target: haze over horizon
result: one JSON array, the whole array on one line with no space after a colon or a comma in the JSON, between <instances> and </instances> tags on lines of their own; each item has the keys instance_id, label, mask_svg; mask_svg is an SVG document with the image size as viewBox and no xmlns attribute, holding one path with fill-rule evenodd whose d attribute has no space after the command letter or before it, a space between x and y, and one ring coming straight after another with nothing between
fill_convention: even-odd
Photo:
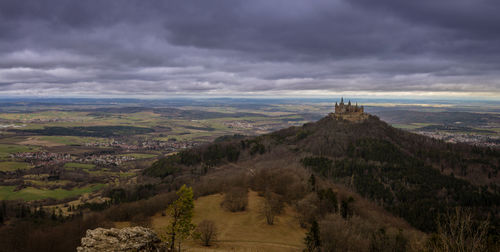
<instances>
[{"instance_id":1,"label":"haze over horizon","mask_svg":"<svg viewBox=\"0 0 500 252\"><path fill-rule=\"evenodd\" d=\"M155 0L147 1L1 0L0 5L0 97L136 97L147 98L185 96L224 97L316 97L332 96L410 98L500 99L500 2L493 0L428 0L405 2L394 0L369 1L365 0L322 0L310 1L288 0L265 0L243 1L239 0L195 1L176 0L166 1Z\"/></svg>"}]
</instances>

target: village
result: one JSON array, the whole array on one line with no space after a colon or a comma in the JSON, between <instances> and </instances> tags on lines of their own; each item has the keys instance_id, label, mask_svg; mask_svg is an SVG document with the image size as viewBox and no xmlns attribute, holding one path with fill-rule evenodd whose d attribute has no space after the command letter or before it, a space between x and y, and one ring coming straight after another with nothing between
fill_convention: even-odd
<instances>
[{"instance_id":1,"label":"village","mask_svg":"<svg viewBox=\"0 0 500 252\"><path fill-rule=\"evenodd\" d=\"M26 162L31 164L31 165L36 167L41 166L45 166L54 165L67 162L72 161L71 155L67 153L54 153L42 151L37 152L25 152L15 153L10 155L11 158Z\"/></svg>"},{"instance_id":2,"label":"village","mask_svg":"<svg viewBox=\"0 0 500 252\"><path fill-rule=\"evenodd\" d=\"M85 143L84 146L88 147L111 148L120 148L124 150L135 150L154 151L158 151L175 152L181 149L184 149L199 145L203 142L195 141L171 141L149 140L141 141L137 144L132 144L125 141L111 139L110 141L104 142L97 142Z\"/></svg>"},{"instance_id":3,"label":"village","mask_svg":"<svg viewBox=\"0 0 500 252\"><path fill-rule=\"evenodd\" d=\"M116 166L120 165L124 162L128 161L132 161L136 159L132 156L127 155L97 154L90 154L83 157L77 157L67 153L56 153L40 151L41 152L23 152L19 153L11 154L11 158L28 163L34 167L50 167L71 162L75 162L85 164L93 164L105 167L108 166Z\"/></svg>"},{"instance_id":4,"label":"village","mask_svg":"<svg viewBox=\"0 0 500 252\"><path fill-rule=\"evenodd\" d=\"M442 140L446 142L453 143L465 143L473 145L488 147L497 148L495 147L500 147L500 136L496 135L485 135L469 133L454 133L438 131L415 131L415 133L426 136L436 139Z\"/></svg>"},{"instance_id":5,"label":"village","mask_svg":"<svg viewBox=\"0 0 500 252\"><path fill-rule=\"evenodd\" d=\"M129 155L130 151L156 151L166 154L176 152L180 150L196 146L201 144L201 142L190 142L184 141L180 142L174 141L165 141L151 140L143 141L137 144L130 144L123 141L116 140L112 140L108 142L99 142L85 143L84 147L104 148L108 148L108 150L98 151L85 153L82 155L78 155L66 153L58 153L45 151L27 152L18 152L9 155L11 159L28 163L34 167L48 167L62 165L69 162L73 162L85 164L92 164L104 167L118 166L123 164L124 162L133 161L137 159L134 155Z\"/></svg>"}]
</instances>

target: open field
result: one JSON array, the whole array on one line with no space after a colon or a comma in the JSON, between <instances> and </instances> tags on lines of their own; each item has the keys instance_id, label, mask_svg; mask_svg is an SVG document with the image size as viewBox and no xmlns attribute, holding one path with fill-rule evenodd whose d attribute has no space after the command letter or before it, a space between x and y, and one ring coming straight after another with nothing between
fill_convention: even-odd
<instances>
[{"instance_id":1,"label":"open field","mask_svg":"<svg viewBox=\"0 0 500 252\"><path fill-rule=\"evenodd\" d=\"M29 137L25 140L18 143L24 145L29 145L47 147L52 147L65 145L60 143L45 140L41 139L44 137Z\"/></svg>"},{"instance_id":2,"label":"open field","mask_svg":"<svg viewBox=\"0 0 500 252\"><path fill-rule=\"evenodd\" d=\"M424 127L433 125L434 124L426 123L413 123L409 124L392 124L393 127L398 128L409 130L412 130Z\"/></svg>"},{"instance_id":3,"label":"open field","mask_svg":"<svg viewBox=\"0 0 500 252\"><path fill-rule=\"evenodd\" d=\"M29 187L16 191L15 190L15 186L0 186L0 200L9 200L22 199L27 201L44 199L48 198L61 199L78 196L85 193L89 193L100 189L105 186L102 184L95 184L79 188L75 188L71 190L60 189L50 190L44 189L40 189Z\"/></svg>"},{"instance_id":4,"label":"open field","mask_svg":"<svg viewBox=\"0 0 500 252\"><path fill-rule=\"evenodd\" d=\"M0 171L12 171L28 169L32 168L32 166L27 163L23 162L7 161L5 162L0 162Z\"/></svg>"},{"instance_id":5,"label":"open field","mask_svg":"<svg viewBox=\"0 0 500 252\"><path fill-rule=\"evenodd\" d=\"M191 251L296 251L300 251L304 248L303 243L306 230L301 228L295 217L296 213L289 207L285 208L285 212L278 216L274 225L268 225L259 210L264 198L258 196L256 192L251 191L249 194L248 209L242 212L238 212L232 213L222 208L220 204L223 199L223 195L219 194L201 197L196 200L193 221L196 224L205 219L214 221L218 230L218 238L216 243L212 246L208 248L200 245L199 242L190 240L185 242L184 247ZM162 217L160 213L152 217L151 223L152 227L160 233L164 233L164 229L168 224L168 217Z\"/></svg>"},{"instance_id":6,"label":"open field","mask_svg":"<svg viewBox=\"0 0 500 252\"><path fill-rule=\"evenodd\" d=\"M70 163L66 163L64 166L65 169L72 169L70 170L78 169L80 168L85 170L86 169L92 169L96 166L92 164L77 163L69 162Z\"/></svg>"},{"instance_id":7,"label":"open field","mask_svg":"<svg viewBox=\"0 0 500 252\"><path fill-rule=\"evenodd\" d=\"M103 141L108 141L104 138L85 137L69 136L43 136L39 137L40 140L54 143L64 145L78 145L87 143Z\"/></svg>"},{"instance_id":8,"label":"open field","mask_svg":"<svg viewBox=\"0 0 500 252\"><path fill-rule=\"evenodd\" d=\"M27 146L11 144L0 144L0 159L9 157L9 154L20 152L28 152L37 151L38 149L37 147Z\"/></svg>"},{"instance_id":9,"label":"open field","mask_svg":"<svg viewBox=\"0 0 500 252\"><path fill-rule=\"evenodd\" d=\"M156 157L158 156L154 154L140 153L129 153L127 154L123 154L123 156L134 157L132 158L139 159L146 159Z\"/></svg>"},{"instance_id":10,"label":"open field","mask_svg":"<svg viewBox=\"0 0 500 252\"><path fill-rule=\"evenodd\" d=\"M25 183L30 184L36 185L38 187L59 187L64 186L72 181L66 180L58 180L54 181L42 180L24 180Z\"/></svg>"}]
</instances>

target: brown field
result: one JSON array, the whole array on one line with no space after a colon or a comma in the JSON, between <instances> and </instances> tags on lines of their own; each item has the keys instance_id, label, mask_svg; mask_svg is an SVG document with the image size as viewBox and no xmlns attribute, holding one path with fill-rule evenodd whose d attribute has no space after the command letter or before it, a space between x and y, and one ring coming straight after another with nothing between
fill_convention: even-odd
<instances>
[{"instance_id":1,"label":"brown field","mask_svg":"<svg viewBox=\"0 0 500 252\"><path fill-rule=\"evenodd\" d=\"M296 214L291 207L286 207L284 213L277 217L274 225L268 225L265 221L264 217L260 215L259 210L263 198L258 196L256 192L250 191L249 195L248 207L246 211L233 213L223 209L220 205L223 199L223 194L210 195L198 198L195 202L195 208L194 212L193 223L196 224L205 219L214 221L217 227L218 233L217 241L210 247L204 247L198 241L188 240L184 242L183 247L187 251L300 251L304 248L303 241L307 230L300 228L298 221L295 219ZM164 233L165 228L169 222L168 217L161 216L161 212L151 218L151 227L160 234ZM127 222L114 223L116 227L122 228L131 225Z\"/></svg>"}]
</instances>

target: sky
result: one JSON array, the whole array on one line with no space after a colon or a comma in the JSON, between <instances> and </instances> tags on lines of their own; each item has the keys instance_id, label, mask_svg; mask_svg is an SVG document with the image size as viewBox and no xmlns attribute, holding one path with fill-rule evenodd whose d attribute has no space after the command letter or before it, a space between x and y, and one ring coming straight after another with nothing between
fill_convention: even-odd
<instances>
[{"instance_id":1,"label":"sky","mask_svg":"<svg viewBox=\"0 0 500 252\"><path fill-rule=\"evenodd\" d=\"M0 0L0 97L28 96L45 97L133 97L154 98L183 96L252 97L314 97L341 95L355 97L431 97L500 99L500 0L425 0L413 1L389 0L117 0Z\"/></svg>"}]
</instances>

